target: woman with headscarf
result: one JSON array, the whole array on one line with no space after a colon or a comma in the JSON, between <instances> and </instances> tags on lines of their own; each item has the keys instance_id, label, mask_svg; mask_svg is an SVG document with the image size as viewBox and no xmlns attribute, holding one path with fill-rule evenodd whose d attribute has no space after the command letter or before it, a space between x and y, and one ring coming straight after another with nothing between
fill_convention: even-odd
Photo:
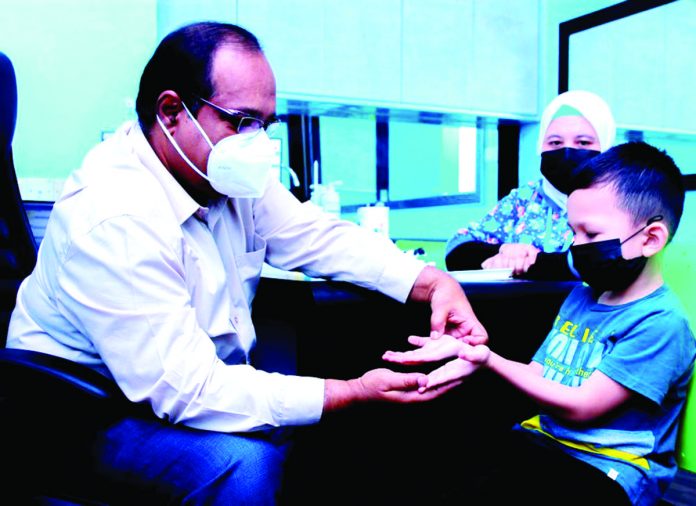
<instances>
[{"instance_id":1,"label":"woman with headscarf","mask_svg":"<svg viewBox=\"0 0 696 506\"><path fill-rule=\"evenodd\" d=\"M560 94L549 103L542 115L536 152L541 156L541 178L513 190L505 197L479 222L473 222L456 233L446 244L446 263L448 270L512 268L514 275L541 278L573 278L565 253L574 239L567 222L566 201L572 188L571 183L574 172L584 161L610 148L614 143L616 127L611 110L603 99L590 91L574 90Z\"/></svg>"}]
</instances>

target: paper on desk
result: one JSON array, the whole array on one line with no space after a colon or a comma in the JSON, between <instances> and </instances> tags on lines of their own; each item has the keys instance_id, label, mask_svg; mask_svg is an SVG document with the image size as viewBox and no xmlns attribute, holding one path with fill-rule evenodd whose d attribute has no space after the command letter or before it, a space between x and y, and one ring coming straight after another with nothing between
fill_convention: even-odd
<instances>
[{"instance_id":1,"label":"paper on desk","mask_svg":"<svg viewBox=\"0 0 696 506\"><path fill-rule=\"evenodd\" d=\"M449 272L458 282L471 282L496 281L512 279L512 268L502 268L498 269L485 269L471 270L451 271Z\"/></svg>"}]
</instances>

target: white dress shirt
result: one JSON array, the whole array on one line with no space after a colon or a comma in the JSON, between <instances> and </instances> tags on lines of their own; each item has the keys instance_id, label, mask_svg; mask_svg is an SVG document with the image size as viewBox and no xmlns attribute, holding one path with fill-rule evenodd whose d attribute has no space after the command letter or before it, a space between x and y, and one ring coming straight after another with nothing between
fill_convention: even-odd
<instances>
[{"instance_id":1,"label":"white dress shirt","mask_svg":"<svg viewBox=\"0 0 696 506\"><path fill-rule=\"evenodd\" d=\"M250 310L264 261L283 270L300 270L308 275L350 281L404 302L424 264L394 247L391 241L348 222L333 219L311 203L300 204L277 180L270 181L261 199L221 199L201 208L178 184L157 157L136 122L122 126L116 134L89 152L80 168L69 177L59 200L54 205L33 273L21 285L9 328L8 347L38 350L82 363L113 377L130 401L149 403L158 417L193 427L226 432L249 431L273 426L315 423L321 416L324 397L324 379L262 372L247 363L256 338Z\"/></svg>"}]
</instances>

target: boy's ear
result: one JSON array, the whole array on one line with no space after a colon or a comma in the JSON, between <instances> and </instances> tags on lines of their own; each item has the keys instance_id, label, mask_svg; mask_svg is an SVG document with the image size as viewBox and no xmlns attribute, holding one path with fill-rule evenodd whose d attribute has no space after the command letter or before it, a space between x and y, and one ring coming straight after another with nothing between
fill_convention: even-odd
<instances>
[{"instance_id":1,"label":"boy's ear","mask_svg":"<svg viewBox=\"0 0 696 506\"><path fill-rule=\"evenodd\" d=\"M661 221L652 223L645 228L644 233L644 240L642 250L643 256L650 257L662 250L668 242L669 235L669 231L666 225Z\"/></svg>"}]
</instances>

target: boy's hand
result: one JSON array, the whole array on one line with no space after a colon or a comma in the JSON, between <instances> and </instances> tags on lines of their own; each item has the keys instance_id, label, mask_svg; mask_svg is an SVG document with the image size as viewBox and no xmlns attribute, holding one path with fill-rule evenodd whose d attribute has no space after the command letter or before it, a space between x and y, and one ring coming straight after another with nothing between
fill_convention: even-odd
<instances>
[{"instance_id":1,"label":"boy's hand","mask_svg":"<svg viewBox=\"0 0 696 506\"><path fill-rule=\"evenodd\" d=\"M443 360L448 358L457 357L461 349L466 343L448 334L445 334L436 339L427 337L411 336L408 338L408 342L419 348L402 352L388 351L384 353L382 358L387 361L410 365L418 364Z\"/></svg>"},{"instance_id":2,"label":"boy's hand","mask_svg":"<svg viewBox=\"0 0 696 506\"><path fill-rule=\"evenodd\" d=\"M488 346L481 344L474 346L463 344L458 354L458 358L480 365L487 365L491 352Z\"/></svg>"},{"instance_id":3,"label":"boy's hand","mask_svg":"<svg viewBox=\"0 0 696 506\"><path fill-rule=\"evenodd\" d=\"M419 392L424 393L433 389L439 389L454 384L460 384L464 378L470 375L478 369L481 365L457 358L436 369L428 374L425 381L420 380Z\"/></svg>"},{"instance_id":4,"label":"boy's hand","mask_svg":"<svg viewBox=\"0 0 696 506\"><path fill-rule=\"evenodd\" d=\"M461 383L464 378L472 374L480 367L486 364L490 355L490 351L488 347L484 345L480 345L472 346L466 343L460 342L458 358L447 363L428 374L424 384L422 380L418 381L421 385L418 391L425 392L433 388L440 389L453 383Z\"/></svg>"}]
</instances>

